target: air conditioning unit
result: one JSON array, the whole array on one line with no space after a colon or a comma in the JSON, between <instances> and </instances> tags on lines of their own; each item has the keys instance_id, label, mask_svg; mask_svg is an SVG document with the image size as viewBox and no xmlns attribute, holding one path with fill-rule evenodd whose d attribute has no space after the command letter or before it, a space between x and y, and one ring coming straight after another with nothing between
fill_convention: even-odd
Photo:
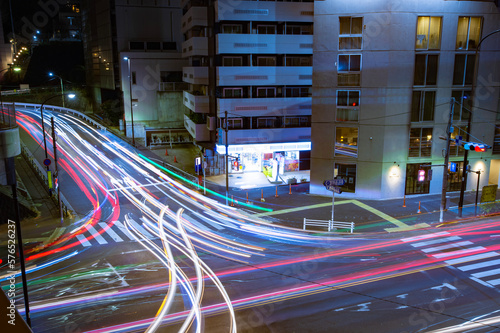
<instances>
[{"instance_id":1,"label":"air conditioning unit","mask_svg":"<svg viewBox=\"0 0 500 333\"><path fill-rule=\"evenodd\" d=\"M207 118L207 128L211 131L215 130L216 128L216 117L210 116L208 117Z\"/></svg>"}]
</instances>

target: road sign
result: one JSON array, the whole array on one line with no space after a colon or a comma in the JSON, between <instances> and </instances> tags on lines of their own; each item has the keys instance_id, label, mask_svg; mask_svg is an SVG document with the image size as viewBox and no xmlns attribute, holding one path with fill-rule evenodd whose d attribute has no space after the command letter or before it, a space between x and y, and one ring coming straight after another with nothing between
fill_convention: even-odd
<instances>
[{"instance_id":1,"label":"road sign","mask_svg":"<svg viewBox=\"0 0 500 333\"><path fill-rule=\"evenodd\" d=\"M45 160L44 158L43 164L46 166L50 166L51 162L51 160L47 158Z\"/></svg>"},{"instance_id":2,"label":"road sign","mask_svg":"<svg viewBox=\"0 0 500 333\"><path fill-rule=\"evenodd\" d=\"M342 193L342 191L340 187L336 186L326 186L326 189L335 193L340 194Z\"/></svg>"},{"instance_id":3,"label":"road sign","mask_svg":"<svg viewBox=\"0 0 500 333\"><path fill-rule=\"evenodd\" d=\"M449 171L452 172L457 172L457 163L451 162L449 162Z\"/></svg>"},{"instance_id":4,"label":"road sign","mask_svg":"<svg viewBox=\"0 0 500 333\"><path fill-rule=\"evenodd\" d=\"M345 179L338 178L340 179L325 180L323 184L328 187L329 186L341 186L345 184Z\"/></svg>"}]
</instances>

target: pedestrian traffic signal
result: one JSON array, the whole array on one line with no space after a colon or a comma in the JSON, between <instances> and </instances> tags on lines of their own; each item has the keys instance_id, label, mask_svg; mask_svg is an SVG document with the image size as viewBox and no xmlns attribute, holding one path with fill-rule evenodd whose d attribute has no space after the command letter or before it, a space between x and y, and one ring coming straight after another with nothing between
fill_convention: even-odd
<instances>
[{"instance_id":1,"label":"pedestrian traffic signal","mask_svg":"<svg viewBox=\"0 0 500 333\"><path fill-rule=\"evenodd\" d=\"M421 182L425 181L426 175L426 171L424 169L420 169L419 171L418 169L418 178L417 178L419 182Z\"/></svg>"},{"instance_id":2,"label":"pedestrian traffic signal","mask_svg":"<svg viewBox=\"0 0 500 333\"><path fill-rule=\"evenodd\" d=\"M484 152L488 149L491 149L491 146L484 144L477 143L471 142L464 142L464 149L467 150L473 150L477 152Z\"/></svg>"}]
</instances>

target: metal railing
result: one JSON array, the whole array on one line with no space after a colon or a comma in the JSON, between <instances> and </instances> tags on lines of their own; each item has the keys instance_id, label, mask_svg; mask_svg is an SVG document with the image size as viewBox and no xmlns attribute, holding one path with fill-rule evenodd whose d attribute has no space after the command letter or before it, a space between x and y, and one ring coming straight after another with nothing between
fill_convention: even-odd
<instances>
[{"instance_id":1,"label":"metal railing","mask_svg":"<svg viewBox=\"0 0 500 333\"><path fill-rule=\"evenodd\" d=\"M330 220L324 221L326 220L317 220L304 218L303 226L303 230L306 230L306 226L325 227L328 229L328 232L337 230L338 229L350 229L350 233L354 233L353 232L355 226L354 222L339 222Z\"/></svg>"}]
</instances>

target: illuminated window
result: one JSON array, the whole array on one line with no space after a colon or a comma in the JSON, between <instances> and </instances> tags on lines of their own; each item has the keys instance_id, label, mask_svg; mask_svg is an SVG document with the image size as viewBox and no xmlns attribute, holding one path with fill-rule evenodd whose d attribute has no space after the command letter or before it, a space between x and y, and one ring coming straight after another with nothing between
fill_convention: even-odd
<instances>
[{"instance_id":1,"label":"illuminated window","mask_svg":"<svg viewBox=\"0 0 500 333\"><path fill-rule=\"evenodd\" d=\"M352 91L339 90L337 93L337 100L336 121L358 121L359 116L359 112L360 92L358 91Z\"/></svg>"},{"instance_id":2,"label":"illuminated window","mask_svg":"<svg viewBox=\"0 0 500 333\"><path fill-rule=\"evenodd\" d=\"M454 71L453 80L453 85L472 85L473 81L474 68L475 60L475 55L471 54L456 54L455 57Z\"/></svg>"},{"instance_id":3,"label":"illuminated window","mask_svg":"<svg viewBox=\"0 0 500 333\"><path fill-rule=\"evenodd\" d=\"M358 128L348 127L337 127L336 130L335 155L338 156L343 156L341 155L352 157L357 157L358 153L358 147L357 143L358 139Z\"/></svg>"},{"instance_id":4,"label":"illuminated window","mask_svg":"<svg viewBox=\"0 0 500 333\"><path fill-rule=\"evenodd\" d=\"M435 97L436 91L413 91L412 101L411 122L431 121L435 120L434 119Z\"/></svg>"},{"instance_id":5,"label":"illuminated window","mask_svg":"<svg viewBox=\"0 0 500 333\"><path fill-rule=\"evenodd\" d=\"M243 122L242 118L228 118L228 129L242 129L243 127Z\"/></svg>"},{"instance_id":6,"label":"illuminated window","mask_svg":"<svg viewBox=\"0 0 500 333\"><path fill-rule=\"evenodd\" d=\"M456 50L475 50L479 42L481 33L481 17L459 17L457 31Z\"/></svg>"},{"instance_id":7,"label":"illuminated window","mask_svg":"<svg viewBox=\"0 0 500 333\"><path fill-rule=\"evenodd\" d=\"M225 66L242 66L242 57L240 56L232 57L234 56L223 56L222 61L222 65Z\"/></svg>"},{"instance_id":8,"label":"illuminated window","mask_svg":"<svg viewBox=\"0 0 500 333\"><path fill-rule=\"evenodd\" d=\"M339 39L339 50L358 49L362 49L362 27L363 21L362 17L339 17L340 28Z\"/></svg>"},{"instance_id":9,"label":"illuminated window","mask_svg":"<svg viewBox=\"0 0 500 333\"><path fill-rule=\"evenodd\" d=\"M423 17L418 17L417 23L416 44L416 49L421 50L436 50L440 49L442 17L433 17L425 16Z\"/></svg>"},{"instance_id":10,"label":"illuminated window","mask_svg":"<svg viewBox=\"0 0 500 333\"><path fill-rule=\"evenodd\" d=\"M437 81L438 61L438 55L420 54L415 55L414 80L414 85L436 85Z\"/></svg>"},{"instance_id":11,"label":"illuminated window","mask_svg":"<svg viewBox=\"0 0 500 333\"><path fill-rule=\"evenodd\" d=\"M243 97L243 89L241 88L223 88L223 97L226 98L239 98Z\"/></svg>"},{"instance_id":12,"label":"illuminated window","mask_svg":"<svg viewBox=\"0 0 500 333\"><path fill-rule=\"evenodd\" d=\"M453 120L468 120L470 116L470 112L472 103L471 98L471 90L457 90L452 92L452 96L457 103L455 103L454 107Z\"/></svg>"},{"instance_id":13,"label":"illuminated window","mask_svg":"<svg viewBox=\"0 0 500 333\"><path fill-rule=\"evenodd\" d=\"M407 164L406 172L405 195L430 193L429 192L430 181L427 177L424 181L418 181L418 174L419 170L425 170L427 175L431 168L431 163L417 163L413 164Z\"/></svg>"},{"instance_id":14,"label":"illuminated window","mask_svg":"<svg viewBox=\"0 0 500 333\"><path fill-rule=\"evenodd\" d=\"M285 117L284 120L285 127L310 127L310 122L309 117L301 117L298 116L294 117Z\"/></svg>"},{"instance_id":15,"label":"illuminated window","mask_svg":"<svg viewBox=\"0 0 500 333\"><path fill-rule=\"evenodd\" d=\"M432 134L433 128L411 128L410 131L409 156L410 157L431 157Z\"/></svg>"},{"instance_id":16,"label":"illuminated window","mask_svg":"<svg viewBox=\"0 0 500 333\"><path fill-rule=\"evenodd\" d=\"M264 118L257 118L257 128L274 128L276 123L276 118L272 117L266 117Z\"/></svg>"},{"instance_id":17,"label":"illuminated window","mask_svg":"<svg viewBox=\"0 0 500 333\"><path fill-rule=\"evenodd\" d=\"M495 128L495 132L493 144L492 153L495 154L500 154L500 126L496 124Z\"/></svg>"},{"instance_id":18,"label":"illuminated window","mask_svg":"<svg viewBox=\"0 0 500 333\"><path fill-rule=\"evenodd\" d=\"M334 174L337 178L345 179L345 183L342 187L342 192L348 192L355 193L356 175L356 164L351 164L335 163L335 167Z\"/></svg>"},{"instance_id":19,"label":"illuminated window","mask_svg":"<svg viewBox=\"0 0 500 333\"><path fill-rule=\"evenodd\" d=\"M360 86L361 68L361 55L356 55L342 54L338 56L338 86Z\"/></svg>"}]
</instances>

